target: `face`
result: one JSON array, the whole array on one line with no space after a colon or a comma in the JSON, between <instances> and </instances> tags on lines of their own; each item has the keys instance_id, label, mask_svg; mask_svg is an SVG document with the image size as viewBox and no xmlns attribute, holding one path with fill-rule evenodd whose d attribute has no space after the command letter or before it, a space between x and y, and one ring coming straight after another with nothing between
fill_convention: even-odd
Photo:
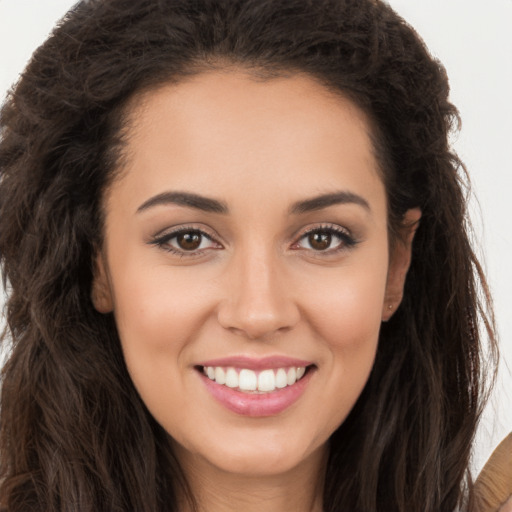
<instances>
[{"instance_id":1,"label":"face","mask_svg":"<svg viewBox=\"0 0 512 512\"><path fill-rule=\"evenodd\" d=\"M344 421L364 387L373 364L381 324L398 304L408 262L408 248L389 255L385 190L374 159L366 116L351 103L303 75L260 82L241 72L213 72L145 94L132 103L124 167L105 197L106 223L104 248L99 256L92 300L99 311L114 313L128 370L135 386L151 414L170 435L182 465L205 464L223 471L254 475L282 473L320 457L331 434Z\"/></svg>"}]
</instances>

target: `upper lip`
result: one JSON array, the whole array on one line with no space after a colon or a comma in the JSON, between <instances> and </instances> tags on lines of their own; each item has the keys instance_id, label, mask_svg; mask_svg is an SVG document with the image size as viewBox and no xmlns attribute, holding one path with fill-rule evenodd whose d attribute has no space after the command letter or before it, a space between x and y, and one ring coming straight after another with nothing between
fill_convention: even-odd
<instances>
[{"instance_id":1,"label":"upper lip","mask_svg":"<svg viewBox=\"0 0 512 512\"><path fill-rule=\"evenodd\" d=\"M277 355L275 356L269 356L261 358L257 358L245 356L236 356L213 359L201 362L197 365L204 367L231 367L248 369L253 370L260 370L276 368L295 367L306 367L314 364L310 361L285 356Z\"/></svg>"}]
</instances>

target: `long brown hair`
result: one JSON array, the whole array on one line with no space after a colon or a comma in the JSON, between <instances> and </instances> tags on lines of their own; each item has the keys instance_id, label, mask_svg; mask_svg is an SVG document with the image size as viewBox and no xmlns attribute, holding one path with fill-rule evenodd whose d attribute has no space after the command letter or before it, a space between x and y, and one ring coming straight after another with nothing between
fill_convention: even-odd
<instances>
[{"instance_id":1,"label":"long brown hair","mask_svg":"<svg viewBox=\"0 0 512 512\"><path fill-rule=\"evenodd\" d=\"M492 313L484 277L470 244L466 210L468 187L464 167L448 145L448 133L459 124L457 111L448 101L448 81L442 65L430 56L418 35L385 2L374 0L88 0L72 9L34 56L0 113L0 255L7 294L5 343L13 344L2 374L0 442L0 510L11 512L42 510L49 512L160 512L177 510L175 495L187 487L164 432L147 411L128 376L113 318L94 311L90 298L94 256L103 243L101 196L113 179L123 153L124 107L136 92L209 69L230 65L243 66L264 81L286 73L305 72L354 101L372 119L374 144L388 195L390 232L394 232L407 208L421 207L423 220L416 234L403 303L390 321L382 326L375 365L365 389L348 418L332 436L324 495L325 511L448 511L470 506L471 482L468 470L473 436L486 393L481 341L488 339L491 375L496 352Z\"/></svg>"}]
</instances>

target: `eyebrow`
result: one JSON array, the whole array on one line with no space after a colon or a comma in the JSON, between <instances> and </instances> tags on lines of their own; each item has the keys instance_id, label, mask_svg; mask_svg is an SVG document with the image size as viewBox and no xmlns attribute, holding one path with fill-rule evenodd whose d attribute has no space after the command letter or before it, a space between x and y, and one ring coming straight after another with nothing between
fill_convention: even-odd
<instances>
[{"instance_id":1,"label":"eyebrow","mask_svg":"<svg viewBox=\"0 0 512 512\"><path fill-rule=\"evenodd\" d=\"M152 197L144 202L137 210L138 213L159 205L173 204L212 213L224 214L228 214L228 208L226 204L221 201L192 193L184 192L165 192Z\"/></svg>"},{"instance_id":2,"label":"eyebrow","mask_svg":"<svg viewBox=\"0 0 512 512\"><path fill-rule=\"evenodd\" d=\"M326 208L334 205L343 204L357 204L370 212L371 210L369 203L362 197L349 191L341 191L338 192L320 195L312 198L296 202L291 207L289 211L290 214L302 214Z\"/></svg>"},{"instance_id":3,"label":"eyebrow","mask_svg":"<svg viewBox=\"0 0 512 512\"><path fill-rule=\"evenodd\" d=\"M146 201L137 209L137 213L142 212L156 206L163 205L173 204L212 213L223 214L228 214L229 210L225 202L188 192L165 192L152 197ZM302 214L323 209L332 206L340 204L355 204L361 206L367 210L371 211L369 204L364 198L356 194L346 191L325 194L296 202L290 207L289 214L295 215Z\"/></svg>"}]
</instances>

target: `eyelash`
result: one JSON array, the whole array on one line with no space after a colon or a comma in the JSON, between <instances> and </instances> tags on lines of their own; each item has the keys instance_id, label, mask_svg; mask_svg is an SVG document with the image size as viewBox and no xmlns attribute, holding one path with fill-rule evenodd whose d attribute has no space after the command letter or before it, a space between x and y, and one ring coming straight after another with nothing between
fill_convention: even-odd
<instances>
[{"instance_id":1,"label":"eyelash","mask_svg":"<svg viewBox=\"0 0 512 512\"><path fill-rule=\"evenodd\" d=\"M196 227L186 226L160 236L157 235L150 243L180 257L191 257L200 255L204 249L200 249L191 251L181 250L170 245L170 241L182 234L195 234L207 239L219 246L214 249L219 249L223 247L215 240L213 236L203 230Z\"/></svg>"},{"instance_id":2,"label":"eyelash","mask_svg":"<svg viewBox=\"0 0 512 512\"><path fill-rule=\"evenodd\" d=\"M299 245L301 241L307 239L308 236L315 233L325 233L340 240L339 247L331 248L324 250L319 250L303 248L319 255L332 255L352 248L359 242L349 232L335 225L321 225L307 230L301 234L297 241L291 246L295 250L301 250ZM206 249L199 249L188 251L171 246L170 241L183 234L191 234L198 235L218 245L212 249L219 249L223 248L221 244L215 241L214 237L208 233L196 227L183 227L173 231L156 237L149 243L180 257L190 257L199 256Z\"/></svg>"},{"instance_id":3,"label":"eyelash","mask_svg":"<svg viewBox=\"0 0 512 512\"><path fill-rule=\"evenodd\" d=\"M326 224L326 225L317 226L309 229L300 235L299 240L292 245L296 247L303 240L307 239L311 234L318 233L325 233L340 239L339 247L331 248L324 250L319 250L309 249L314 253L321 255L328 255L337 254L340 252L353 248L358 242L348 231L335 225Z\"/></svg>"}]
</instances>

